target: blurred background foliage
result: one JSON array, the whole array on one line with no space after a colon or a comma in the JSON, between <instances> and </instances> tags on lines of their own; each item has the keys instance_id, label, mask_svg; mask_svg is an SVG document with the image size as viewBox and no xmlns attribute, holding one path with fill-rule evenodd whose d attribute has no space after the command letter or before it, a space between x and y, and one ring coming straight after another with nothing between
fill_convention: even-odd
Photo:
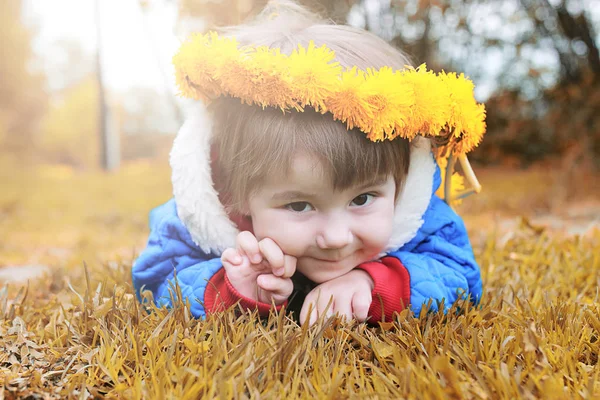
<instances>
[{"instance_id":1,"label":"blurred background foliage","mask_svg":"<svg viewBox=\"0 0 600 400\"><path fill-rule=\"evenodd\" d=\"M463 71L475 81L478 99L486 103L488 114L488 133L483 143L473 154L472 159L481 163L520 166L546 160L553 160L595 168L600 166L600 62L598 49L600 22L597 0L517 0L495 1L473 0L301 0L300 2L341 23L345 22L371 30L405 51L416 65L425 63L434 70ZM151 87L135 87L122 91L106 88L98 78L95 55L86 53L76 41L65 40L54 44L62 50L60 59L42 59L34 53L32 42L37 33L35 25L23 23L22 14L25 0L5 0L0 3L0 40L2 52L0 59L0 156L21 162L66 164L78 169L97 169L102 161L99 96L101 89L106 100L109 116L104 119L119 139L119 158L124 161L145 158L166 158L174 134L183 114L181 102ZM239 23L265 6L265 0L135 0L143 12L158 3L168 3L177 9L176 33L181 40L191 31ZM165 129L164 120L168 118L177 120Z\"/></svg>"},{"instance_id":2,"label":"blurred background foliage","mask_svg":"<svg viewBox=\"0 0 600 400\"><path fill-rule=\"evenodd\" d=\"M406 52L416 64L425 63L435 70L464 71L478 85L482 85L477 97L486 103L488 114L488 133L480 148L471 157L479 162L527 165L532 162L569 155L569 160L598 168L600 148L600 62L598 50L600 21L598 2L581 0L519 0L497 1L475 0L331 0L321 1L303 0L302 3L341 23L347 22L374 32ZM180 0L180 17L185 18L203 18L209 26L235 24L263 7L266 1L240 0L216 1L206 0Z\"/></svg>"}]
</instances>

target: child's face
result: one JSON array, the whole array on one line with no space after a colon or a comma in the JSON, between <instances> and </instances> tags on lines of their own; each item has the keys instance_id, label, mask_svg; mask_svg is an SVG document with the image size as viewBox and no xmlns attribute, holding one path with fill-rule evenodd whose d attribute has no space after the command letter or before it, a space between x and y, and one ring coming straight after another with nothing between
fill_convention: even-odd
<instances>
[{"instance_id":1,"label":"child's face","mask_svg":"<svg viewBox=\"0 0 600 400\"><path fill-rule=\"evenodd\" d=\"M395 183L392 176L369 185L358 185L345 190L334 190L329 177L324 172L318 160L307 155L298 155L293 161L289 177L268 179L262 187L254 193L248 204L255 236L260 240L267 237L275 241L285 254L297 257L297 270L316 283L321 283L345 274L361 263L374 259L386 246L391 236L395 202Z\"/></svg>"}]
</instances>

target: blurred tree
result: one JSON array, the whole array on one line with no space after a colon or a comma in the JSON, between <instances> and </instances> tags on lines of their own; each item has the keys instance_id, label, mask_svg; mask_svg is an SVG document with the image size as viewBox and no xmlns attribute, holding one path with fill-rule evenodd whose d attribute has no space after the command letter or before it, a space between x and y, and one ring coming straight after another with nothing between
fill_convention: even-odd
<instances>
[{"instance_id":1,"label":"blurred tree","mask_svg":"<svg viewBox=\"0 0 600 400\"><path fill-rule=\"evenodd\" d=\"M100 167L100 142L96 140L98 127L98 88L93 72L84 79L60 92L60 95L56 95L43 121L40 138L36 144L45 162L65 164L81 169L94 169ZM109 93L110 108L114 117L112 128L119 137L120 147L120 157L123 161L145 158L166 158L175 132L179 128L170 117L167 99L155 90L147 87L135 87L123 92Z\"/></svg>"},{"instance_id":2,"label":"blurred tree","mask_svg":"<svg viewBox=\"0 0 600 400\"><path fill-rule=\"evenodd\" d=\"M551 38L561 64L562 82L578 81L581 77L581 69L589 69L595 76L600 76L600 61L596 36L589 16L592 9L587 9L586 5L591 7L592 3L583 1L570 1L562 0L553 6L548 0L520 0L521 4L534 24L537 36ZM550 25L547 21L553 21Z\"/></svg>"},{"instance_id":3,"label":"blurred tree","mask_svg":"<svg viewBox=\"0 0 600 400\"><path fill-rule=\"evenodd\" d=\"M98 121L98 104L97 85L94 77L90 75L79 83L68 88L62 94L62 99L56 101L49 107L49 111L43 121L42 134L39 140L39 147L43 152L45 161L68 164L80 168L97 168L99 164L99 143L97 139Z\"/></svg>"},{"instance_id":4,"label":"blurred tree","mask_svg":"<svg viewBox=\"0 0 600 400\"><path fill-rule=\"evenodd\" d=\"M180 18L201 18L206 28L210 29L211 27L232 25L240 23L249 17L261 11L269 0L179 0ZM304 5L317 12L337 22L345 22L348 12L356 0L298 0L297 2Z\"/></svg>"},{"instance_id":5,"label":"blurred tree","mask_svg":"<svg viewBox=\"0 0 600 400\"><path fill-rule=\"evenodd\" d=\"M404 0L378 1L362 0L349 15L349 22L373 31L409 53L415 64L426 62L430 68L463 71L477 83L479 100L487 100L488 118L488 136L474 156L481 161L497 161L518 158L524 162L537 160L549 155L562 154L575 148L589 160L599 154L600 117L597 111L600 107L600 61L598 49L599 38L597 34L598 14L592 13L598 1L588 0L507 0L500 2L476 0Z\"/></svg>"},{"instance_id":6,"label":"blurred tree","mask_svg":"<svg viewBox=\"0 0 600 400\"><path fill-rule=\"evenodd\" d=\"M30 154L33 148L38 123L43 113L47 97L44 90L44 81L43 76L34 74L28 67L33 60L31 49L31 40L32 34L27 27L23 25L21 16L22 8L21 0L1 0L0 5L0 45L2 49L2 57L0 57L0 149L7 153L22 156Z\"/></svg>"},{"instance_id":7,"label":"blurred tree","mask_svg":"<svg viewBox=\"0 0 600 400\"><path fill-rule=\"evenodd\" d=\"M120 128L124 135L133 134L149 135L158 134L175 134L180 125L180 121L173 121L170 105L170 100L154 88L143 86L129 88L126 92L114 93L111 98L118 100L118 104L114 104L112 108L117 108L120 121Z\"/></svg>"},{"instance_id":8,"label":"blurred tree","mask_svg":"<svg viewBox=\"0 0 600 400\"><path fill-rule=\"evenodd\" d=\"M100 0L95 0L94 5L95 11L96 43L96 50L95 54L96 64L95 72L96 76L97 91L96 91L98 98L97 103L98 111L97 115L98 121L97 125L98 131L98 140L100 143L100 165L104 171L109 171L118 168L120 161L120 152L118 148L118 141L116 140L115 133L111 129L110 112L107 106L106 95L106 87L104 81L104 72L102 68L102 61L103 57L102 50L102 36L103 27L100 15Z\"/></svg>"},{"instance_id":9,"label":"blurred tree","mask_svg":"<svg viewBox=\"0 0 600 400\"><path fill-rule=\"evenodd\" d=\"M167 160L175 134L180 127L180 123L172 118L171 101L157 90L149 87L140 86L130 88L125 92L112 94L111 98L117 99L118 103L113 103L111 108L118 114L118 128L120 132L121 150L121 157L123 161L128 161L142 159L154 159Z\"/></svg>"},{"instance_id":10,"label":"blurred tree","mask_svg":"<svg viewBox=\"0 0 600 400\"><path fill-rule=\"evenodd\" d=\"M47 84L49 90L51 94L59 94L63 91L71 87L78 85L91 74L94 72L94 61L92 56L83 47L81 43L73 39L61 38L51 43L43 56L43 70L46 76ZM76 64L77 68L72 67Z\"/></svg>"},{"instance_id":11,"label":"blurred tree","mask_svg":"<svg viewBox=\"0 0 600 400\"><path fill-rule=\"evenodd\" d=\"M298 0L302 4L322 12L338 22L346 22L372 31L408 53L415 65L426 63L433 70L464 71L477 85L476 94L480 101L486 101L488 112L488 136L473 156L481 161L499 161L516 158L526 162L572 150L577 142L588 144L575 146L590 159L599 154L600 110L600 65L598 28L600 23L596 0L508 0L500 1L466 0L334 0L320 2ZM266 0L178 0L181 18L203 18L206 27L238 23L262 8Z\"/></svg>"}]
</instances>

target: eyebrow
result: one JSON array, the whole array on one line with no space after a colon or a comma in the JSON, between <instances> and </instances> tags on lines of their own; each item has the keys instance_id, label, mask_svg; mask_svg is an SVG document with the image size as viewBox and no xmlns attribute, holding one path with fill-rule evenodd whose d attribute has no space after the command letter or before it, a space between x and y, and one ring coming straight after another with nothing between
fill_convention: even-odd
<instances>
[{"instance_id":1,"label":"eyebrow","mask_svg":"<svg viewBox=\"0 0 600 400\"><path fill-rule=\"evenodd\" d=\"M310 193L299 191L292 190L275 193L272 197L272 201L289 201L297 199L312 199L318 196L316 193ZM356 187L356 190L359 191L364 190L371 187L382 185L387 182L388 177L380 177L375 179L362 184L362 185Z\"/></svg>"},{"instance_id":2,"label":"eyebrow","mask_svg":"<svg viewBox=\"0 0 600 400\"><path fill-rule=\"evenodd\" d=\"M295 191L287 191L276 193L272 196L272 201L288 201L298 199L300 198L305 199L310 199L318 196L314 193L307 193L299 191Z\"/></svg>"}]
</instances>

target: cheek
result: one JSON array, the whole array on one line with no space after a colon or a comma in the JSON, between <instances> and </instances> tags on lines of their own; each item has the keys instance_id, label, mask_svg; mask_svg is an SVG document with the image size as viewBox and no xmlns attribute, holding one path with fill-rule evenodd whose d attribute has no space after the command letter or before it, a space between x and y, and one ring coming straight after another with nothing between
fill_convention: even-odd
<instances>
[{"instance_id":1,"label":"cheek","mask_svg":"<svg viewBox=\"0 0 600 400\"><path fill-rule=\"evenodd\" d=\"M394 212L393 205L391 207L387 207L383 210L375 215L370 216L365 223L361 225L362 229L361 234L363 243L375 253L378 253L386 247L390 239L392 233Z\"/></svg>"},{"instance_id":2,"label":"cheek","mask_svg":"<svg viewBox=\"0 0 600 400\"><path fill-rule=\"evenodd\" d=\"M310 232L306 225L291 221L281 213L275 212L266 212L253 216L252 220L254 233L258 240L266 238L270 238L278 244L282 251L286 254L294 256L299 256L303 255L305 250L309 245Z\"/></svg>"},{"instance_id":3,"label":"cheek","mask_svg":"<svg viewBox=\"0 0 600 400\"><path fill-rule=\"evenodd\" d=\"M368 247L380 249L375 252L378 252L386 246L390 239L392 230L391 227L392 225L390 221L381 220L379 224L373 224L368 231L363 234L364 242Z\"/></svg>"},{"instance_id":4,"label":"cheek","mask_svg":"<svg viewBox=\"0 0 600 400\"><path fill-rule=\"evenodd\" d=\"M274 229L273 228L275 219L272 213L266 212L261 212L252 215L252 226L254 233L258 240L268 237L274 239L273 235L279 231Z\"/></svg>"}]
</instances>

